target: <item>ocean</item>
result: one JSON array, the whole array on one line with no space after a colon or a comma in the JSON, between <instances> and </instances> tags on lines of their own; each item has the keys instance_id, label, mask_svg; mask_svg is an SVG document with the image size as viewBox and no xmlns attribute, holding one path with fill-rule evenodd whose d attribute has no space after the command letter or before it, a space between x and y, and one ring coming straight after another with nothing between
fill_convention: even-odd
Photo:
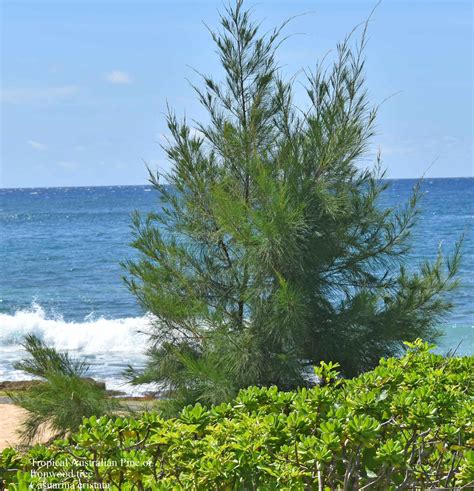
<instances>
[{"instance_id":1,"label":"ocean","mask_svg":"<svg viewBox=\"0 0 474 491\"><path fill-rule=\"evenodd\" d=\"M24 334L33 333L60 350L69 350L78 356L84 356L91 365L90 376L106 381L108 387L130 393L140 393L140 389L135 389L126 384L122 372L128 364L140 369L145 362L146 332L149 321L123 283L120 262L136 256L129 244L131 240L130 217L133 210L144 212L157 210L158 194L149 186L94 187L0 189L0 380L18 380L26 378L24 374L13 369L11 363L25 355L21 345ZM460 277L462 285L453 295L455 307L442 323L444 335L440 340L438 351L444 352L457 347L458 354L474 354L474 237L472 222L474 215L474 178L453 178L449 179L426 179L422 185L424 195L421 205L422 212L413 234L413 252L407 261L408 268L413 268L426 258L435 258L440 244L444 251L449 252L459 235L465 233L464 253ZM407 201L416 180L392 180L380 206L393 206Z\"/></svg>"}]
</instances>

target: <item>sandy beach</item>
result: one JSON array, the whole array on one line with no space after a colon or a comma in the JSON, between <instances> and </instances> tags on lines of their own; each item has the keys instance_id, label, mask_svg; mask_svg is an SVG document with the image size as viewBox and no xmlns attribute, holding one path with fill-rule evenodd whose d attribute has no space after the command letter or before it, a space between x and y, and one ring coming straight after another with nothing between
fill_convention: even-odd
<instances>
[{"instance_id":1,"label":"sandy beach","mask_svg":"<svg viewBox=\"0 0 474 491\"><path fill-rule=\"evenodd\" d=\"M12 446L17 446L20 442L18 431L26 415L26 411L12 404L4 403L0 403L0 450Z\"/></svg>"},{"instance_id":2,"label":"sandy beach","mask_svg":"<svg viewBox=\"0 0 474 491\"><path fill-rule=\"evenodd\" d=\"M27 414L27 411L10 403L0 402L0 451L8 447L14 447L21 444L20 436L18 432L21 428L21 426ZM35 439L33 443L37 443L46 441L50 435L46 432L42 437Z\"/></svg>"},{"instance_id":3,"label":"sandy beach","mask_svg":"<svg viewBox=\"0 0 474 491\"><path fill-rule=\"evenodd\" d=\"M27 415L27 411L13 404L9 403L7 397L0 396L0 451L9 447L14 447L22 444L19 431L23 422ZM127 399L125 407L135 411L137 410L142 411L152 409L152 404L155 399L152 397L139 397ZM36 438L32 443L39 443L46 442L51 436L51 432L45 431L42 435Z\"/></svg>"}]
</instances>

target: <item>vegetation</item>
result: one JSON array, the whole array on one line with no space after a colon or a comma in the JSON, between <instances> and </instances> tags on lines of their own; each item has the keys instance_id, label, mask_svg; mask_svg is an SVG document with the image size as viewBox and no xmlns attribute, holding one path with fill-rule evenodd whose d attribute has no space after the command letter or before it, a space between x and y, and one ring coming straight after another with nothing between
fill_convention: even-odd
<instances>
[{"instance_id":1,"label":"vegetation","mask_svg":"<svg viewBox=\"0 0 474 491\"><path fill-rule=\"evenodd\" d=\"M423 263L417 271L407 271L402 265L410 249L409 236L418 212L419 188L404 208L382 209L378 200L387 187L378 160L375 168L361 168L372 137L377 108L370 105L364 79L365 25L359 42L353 43L350 35L338 48L333 63L307 73L308 107L299 108L294 105L294 81L285 82L276 61L282 27L262 37L240 0L221 19L221 31L212 33L225 75L221 84L204 75L204 89L196 88L199 100L208 111L210 120L193 128L170 112L167 119L171 137L167 152L173 166L163 186L161 174L150 174L161 201L158 212L134 217L134 243L140 258L126 263L128 287L154 318L148 365L143 373L129 372L134 383L154 382L168 389L167 398L157 404L157 410L133 417L118 417L118 404L107 397L105 389L85 377L88 365L50 348L32 334L23 343L30 356L14 366L42 380L27 390L9 394L14 402L29 411L22 433L28 443L46 427L57 440L25 450L5 449L0 456L0 489L54 488L140 490L151 489L388 490L474 487L473 358L434 355L428 342L437 337L436 324L451 305L445 294L455 288L460 256L460 242L450 258Z\"/></svg>"},{"instance_id":2,"label":"vegetation","mask_svg":"<svg viewBox=\"0 0 474 491\"><path fill-rule=\"evenodd\" d=\"M72 431L77 431L84 417L107 415L118 408L117 403L106 396L105 387L100 386L91 379L85 378L88 368L84 361L74 360L66 353L59 353L54 349L47 346L39 339L33 335L27 335L23 345L30 357L14 364L14 368L25 372L31 375L42 379L43 383L32 385L28 390L17 392L7 392L14 403L29 411L23 426L22 436L26 442L30 442L45 429L55 438L61 437Z\"/></svg>"},{"instance_id":3,"label":"vegetation","mask_svg":"<svg viewBox=\"0 0 474 491\"><path fill-rule=\"evenodd\" d=\"M135 382L157 382L168 389L177 409L194 402L213 404L230 400L242 387L276 385L282 391L308 385L307 372L321 361L339 363L344 376L353 376L373 368L380 358L402 353L404 340L412 341L419 337L431 341L437 337L436 324L451 305L445 294L455 287L460 255L458 245L450 259L423 263L418 271L409 271L402 266L410 249L409 236L417 215L420 191L416 188L410 201L402 208L382 209L378 200L387 187L380 164L366 170L363 165L373 134L377 108L370 105L364 78L365 28L358 43L350 36L339 45L333 63L318 65L314 72L307 72L306 86L307 106L299 109L294 102L294 81L283 81L275 53L281 41L281 28L262 36L240 0L221 17L221 32L211 32L225 76L221 84L204 75L203 88L196 88L198 98L208 112L210 121L191 125L169 112L168 122L171 138L166 150L173 169L165 175L151 173L151 182L159 192L160 207L154 214L134 217L134 245L140 258L127 264L127 284L144 309L155 316L148 368L141 374L132 373Z\"/></svg>"},{"instance_id":4,"label":"vegetation","mask_svg":"<svg viewBox=\"0 0 474 491\"><path fill-rule=\"evenodd\" d=\"M397 489L471 488L474 484L474 445L472 395L474 379L473 358L447 358L430 353L428 344L416 340L403 358L382 359L377 369L350 380L340 378L335 365L323 363L315 370L322 385L293 392L280 392L276 387L262 388L252 387L241 391L234 400L208 409L198 404L184 408L176 419L164 419L154 412L137 419L96 417L85 419L82 427L67 440L57 441L50 447L35 446L25 456L10 449L3 452L0 465L10 489L24 489L20 486L68 483L75 487L109 486L117 490L216 489L334 490ZM50 473L47 478L30 471Z\"/></svg>"}]
</instances>

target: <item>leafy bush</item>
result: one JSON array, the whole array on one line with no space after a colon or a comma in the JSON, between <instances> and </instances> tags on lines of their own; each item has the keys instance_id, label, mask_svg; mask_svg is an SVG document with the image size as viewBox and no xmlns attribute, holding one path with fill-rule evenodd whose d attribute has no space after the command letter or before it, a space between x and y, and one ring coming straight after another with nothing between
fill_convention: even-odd
<instances>
[{"instance_id":1,"label":"leafy bush","mask_svg":"<svg viewBox=\"0 0 474 491\"><path fill-rule=\"evenodd\" d=\"M252 387L241 391L235 400L208 409L198 404L186 407L177 418L165 419L156 413L146 413L140 419L96 417L86 418L79 431L67 440L57 441L51 447L36 446L23 456L10 449L4 451L0 467L11 470L9 489L18 489L19 479L31 484L67 482L72 485L107 486L120 490L161 489L343 489L348 490L468 487L474 485L474 461L472 420L473 357L447 358L430 353L429 345L416 340L403 358L382 359L377 369L350 380L341 379L336 370L337 366L323 363L315 371L324 384L310 389L305 388L294 392L282 392L273 387ZM30 471L56 473L60 470L70 476L43 477L30 475Z\"/></svg>"},{"instance_id":2,"label":"leafy bush","mask_svg":"<svg viewBox=\"0 0 474 491\"><path fill-rule=\"evenodd\" d=\"M43 379L43 383L38 384L23 392L13 392L8 394L14 403L29 411L23 426L22 436L25 441L30 442L45 428L56 438L62 437L67 433L78 429L84 417L109 413L118 407L117 403L106 396L105 387L100 386L91 379L85 378L89 366L83 361L73 359L66 353L59 353L54 349L45 345L42 341L33 335L27 335L23 345L30 357L14 364L14 368Z\"/></svg>"}]
</instances>

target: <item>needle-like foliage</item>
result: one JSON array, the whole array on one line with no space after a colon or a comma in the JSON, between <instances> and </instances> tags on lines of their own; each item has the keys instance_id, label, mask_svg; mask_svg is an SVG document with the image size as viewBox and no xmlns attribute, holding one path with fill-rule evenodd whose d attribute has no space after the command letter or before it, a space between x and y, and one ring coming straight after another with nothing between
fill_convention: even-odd
<instances>
[{"instance_id":1,"label":"needle-like foliage","mask_svg":"<svg viewBox=\"0 0 474 491\"><path fill-rule=\"evenodd\" d=\"M21 433L23 440L29 443L36 437L47 431L51 438L60 437L78 429L84 417L97 416L111 413L118 408L118 404L107 396L104 388L85 376L89 367L85 362L71 358L68 353L59 353L34 335L27 335L23 345L29 356L21 361L14 363L14 368L41 379L40 383L25 391L13 392L9 394L14 403L20 406L28 411Z\"/></svg>"},{"instance_id":2,"label":"needle-like foliage","mask_svg":"<svg viewBox=\"0 0 474 491\"><path fill-rule=\"evenodd\" d=\"M417 215L420 192L416 188L410 201L400 208L382 208L378 201L387 186L379 165L364 166L374 129L377 108L371 105L365 87L364 70L365 24L358 41L353 41L354 32L338 45L334 60L306 73L307 106L302 109L294 105L294 81L284 82L275 55L281 40L281 28L262 35L240 0L221 17L221 30L211 32L224 73L221 83L204 74L202 87L196 87L197 96L208 113L208 121L191 125L169 112L168 122L171 138L166 150L173 169L164 176L151 173L151 182L158 191L161 203L156 213L133 217L134 245L140 258L127 264L129 287L144 308L155 316L149 366L135 381L155 381L166 385L178 405L198 400L211 404L227 399L243 386L273 384L285 390L306 384L307 368L322 361L339 362L346 377L373 368L381 357L387 357L403 349L402 340L433 339L438 335L435 326L450 305L444 294L455 287L460 255L458 245L450 259L423 264L415 273L402 267L410 249L409 236Z\"/></svg>"}]
</instances>

